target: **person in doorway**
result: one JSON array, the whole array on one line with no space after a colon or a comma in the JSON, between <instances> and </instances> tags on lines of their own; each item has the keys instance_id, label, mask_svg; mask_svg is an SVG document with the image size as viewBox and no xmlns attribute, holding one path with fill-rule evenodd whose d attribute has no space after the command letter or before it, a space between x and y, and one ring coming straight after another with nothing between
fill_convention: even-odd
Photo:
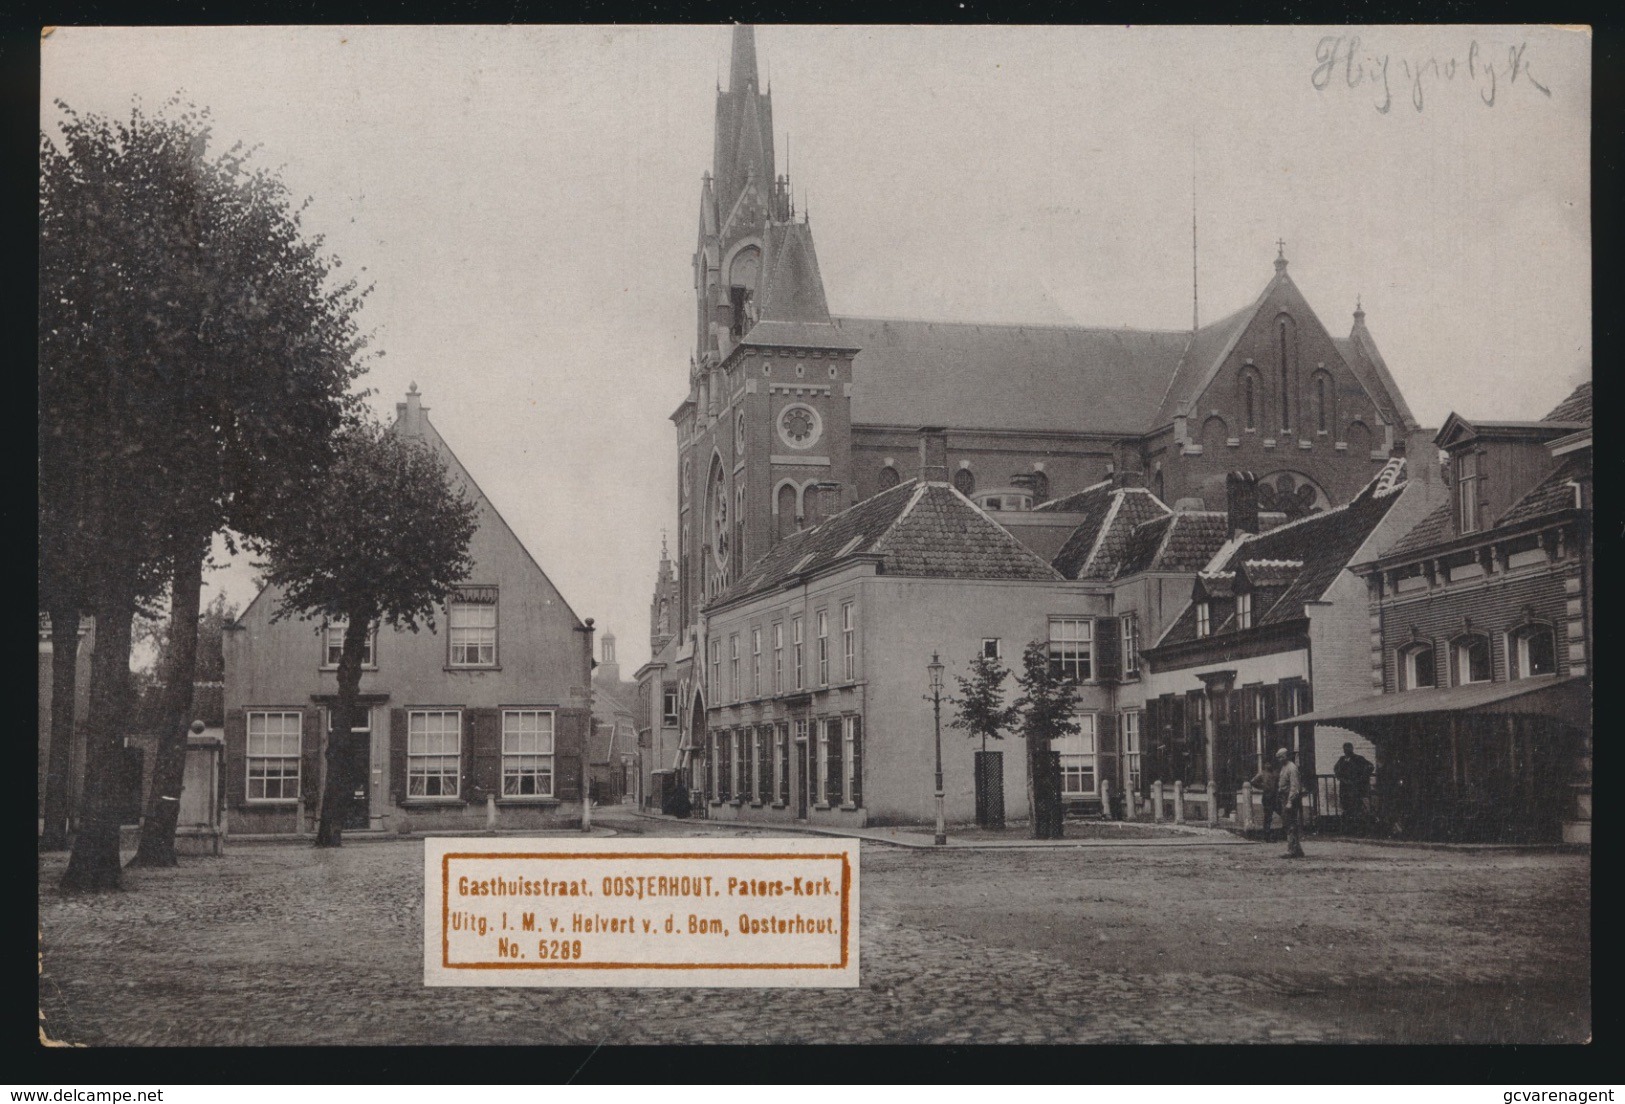
<instances>
[{"instance_id":1,"label":"person in doorway","mask_svg":"<svg viewBox=\"0 0 1625 1104\"><path fill-rule=\"evenodd\" d=\"M1272 820L1280 811L1278 787L1279 783L1279 767L1273 759L1266 757L1259 772L1250 780L1250 784L1261 794L1264 838L1266 842L1273 842L1273 833Z\"/></svg>"},{"instance_id":2,"label":"person in doorway","mask_svg":"<svg viewBox=\"0 0 1625 1104\"><path fill-rule=\"evenodd\" d=\"M1282 857L1292 858L1305 857L1301 844L1301 799L1303 794L1299 770L1289 750L1283 747L1276 752L1276 759L1279 767L1278 788L1281 816L1288 849Z\"/></svg>"},{"instance_id":3,"label":"person in doorway","mask_svg":"<svg viewBox=\"0 0 1625 1104\"><path fill-rule=\"evenodd\" d=\"M1365 824L1368 811L1370 784L1374 769L1370 761L1355 753L1353 744L1347 741L1343 746L1343 755L1334 766L1333 773L1338 785L1339 807L1344 824L1349 827L1360 827Z\"/></svg>"}]
</instances>

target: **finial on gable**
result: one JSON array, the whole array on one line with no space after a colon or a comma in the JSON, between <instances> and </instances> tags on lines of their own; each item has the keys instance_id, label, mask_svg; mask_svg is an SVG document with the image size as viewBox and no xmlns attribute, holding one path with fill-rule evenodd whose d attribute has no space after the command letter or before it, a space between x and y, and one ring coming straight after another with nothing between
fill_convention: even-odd
<instances>
[{"instance_id":1,"label":"finial on gable","mask_svg":"<svg viewBox=\"0 0 1625 1104\"><path fill-rule=\"evenodd\" d=\"M1363 310L1361 295L1357 294L1356 308L1353 317L1357 326L1362 325L1366 314Z\"/></svg>"},{"instance_id":2,"label":"finial on gable","mask_svg":"<svg viewBox=\"0 0 1625 1104\"><path fill-rule=\"evenodd\" d=\"M1278 274L1284 273L1287 267L1288 263L1284 256L1284 239L1278 239L1276 243L1278 248L1278 255L1274 262L1275 269Z\"/></svg>"}]
</instances>

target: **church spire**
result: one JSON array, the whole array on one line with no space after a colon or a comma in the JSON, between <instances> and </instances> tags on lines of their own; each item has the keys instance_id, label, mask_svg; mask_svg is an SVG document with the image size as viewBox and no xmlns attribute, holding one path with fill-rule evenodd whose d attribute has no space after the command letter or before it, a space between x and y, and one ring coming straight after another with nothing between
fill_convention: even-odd
<instances>
[{"instance_id":1,"label":"church spire","mask_svg":"<svg viewBox=\"0 0 1625 1104\"><path fill-rule=\"evenodd\" d=\"M729 92L740 93L748 87L754 91L759 85L755 44L754 27L748 24L735 24L733 28Z\"/></svg>"}]
</instances>

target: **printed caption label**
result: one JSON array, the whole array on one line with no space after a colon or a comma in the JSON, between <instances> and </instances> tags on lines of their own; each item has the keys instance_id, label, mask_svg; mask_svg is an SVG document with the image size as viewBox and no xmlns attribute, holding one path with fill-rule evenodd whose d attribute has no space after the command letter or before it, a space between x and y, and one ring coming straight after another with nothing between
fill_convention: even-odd
<instances>
[{"instance_id":1,"label":"printed caption label","mask_svg":"<svg viewBox=\"0 0 1625 1104\"><path fill-rule=\"evenodd\" d=\"M425 984L435 986L692 987L854 987L858 986L858 842L828 839L632 839L584 837L577 839L432 838L425 841Z\"/></svg>"}]
</instances>

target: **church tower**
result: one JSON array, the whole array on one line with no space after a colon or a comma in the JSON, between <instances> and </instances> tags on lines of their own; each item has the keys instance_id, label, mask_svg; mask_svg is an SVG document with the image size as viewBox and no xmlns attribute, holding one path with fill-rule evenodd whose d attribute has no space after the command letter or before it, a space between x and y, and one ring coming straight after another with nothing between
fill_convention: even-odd
<instances>
[{"instance_id":1,"label":"church tower","mask_svg":"<svg viewBox=\"0 0 1625 1104\"><path fill-rule=\"evenodd\" d=\"M697 247L693 256L697 339L689 367L688 396L672 416L678 432L679 471L678 634L686 633L704 602L725 590L780 537L854 502L851 473L850 387L854 346L831 321L808 220L793 210L789 178L775 172L771 92L760 87L753 27L734 27L728 87L717 91L712 169L702 178Z\"/></svg>"}]
</instances>

